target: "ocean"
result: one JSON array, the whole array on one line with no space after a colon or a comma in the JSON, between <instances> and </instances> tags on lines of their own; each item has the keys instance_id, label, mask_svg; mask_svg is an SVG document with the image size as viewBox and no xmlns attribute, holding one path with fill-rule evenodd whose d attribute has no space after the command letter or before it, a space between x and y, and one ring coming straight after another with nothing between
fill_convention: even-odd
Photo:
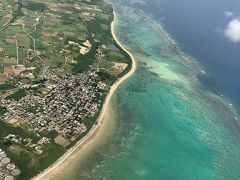
<instances>
[{"instance_id":1,"label":"ocean","mask_svg":"<svg viewBox=\"0 0 240 180\"><path fill-rule=\"evenodd\" d=\"M138 4L138 8L143 9L145 12L153 14L154 18L159 21L165 26L167 31L179 42L181 49L196 58L198 62L202 64L206 67L208 74L204 79L203 83L216 93L225 95L239 105L240 103L240 81L238 80L240 76L240 43L233 43L225 36L224 32L231 21L235 19L239 19L240 13L240 1L234 0L200 0L186 0L182 1L172 0L155 0L142 5Z\"/></svg>"},{"instance_id":2,"label":"ocean","mask_svg":"<svg viewBox=\"0 0 240 180\"><path fill-rule=\"evenodd\" d=\"M124 82L113 96L111 103L111 114L108 118L111 123L112 131L105 132L105 138L98 140L98 144L83 157L75 157L72 161L73 166L66 167L56 178L73 180L81 179L134 180L149 179L153 180L166 179L194 179L198 180L213 179L239 179L240 175L240 121L239 113L240 97L240 55L238 37L230 33L237 32L231 29L233 23L238 24L240 2L236 0L200 0L120 0L112 0L117 17L116 33L120 41L137 59L138 67L134 75Z\"/></svg>"}]
</instances>

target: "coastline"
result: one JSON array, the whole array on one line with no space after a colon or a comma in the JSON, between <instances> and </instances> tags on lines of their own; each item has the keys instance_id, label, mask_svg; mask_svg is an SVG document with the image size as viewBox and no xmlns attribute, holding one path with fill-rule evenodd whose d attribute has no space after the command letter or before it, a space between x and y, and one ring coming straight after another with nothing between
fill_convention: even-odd
<instances>
[{"instance_id":1,"label":"coastline","mask_svg":"<svg viewBox=\"0 0 240 180\"><path fill-rule=\"evenodd\" d=\"M131 76L135 71L137 67L137 63L135 58L133 56L119 41L115 33L115 29L117 21L117 16L115 12L113 11L114 18L111 24L111 33L113 37L113 38L116 42L130 57L132 62L130 71L116 81L111 87L104 101L101 112L97 120L97 125L94 125L85 137L84 137L79 141L55 162L50 166L46 169L36 176L32 178L33 180L50 179L50 173L57 174L60 168L63 164L68 164L67 160L71 160L75 153L80 153L80 151L86 150L94 141L99 135L103 130L102 127L106 122L104 120L105 115L106 115L109 108L111 98L114 93L120 85L120 84Z\"/></svg>"}]
</instances>

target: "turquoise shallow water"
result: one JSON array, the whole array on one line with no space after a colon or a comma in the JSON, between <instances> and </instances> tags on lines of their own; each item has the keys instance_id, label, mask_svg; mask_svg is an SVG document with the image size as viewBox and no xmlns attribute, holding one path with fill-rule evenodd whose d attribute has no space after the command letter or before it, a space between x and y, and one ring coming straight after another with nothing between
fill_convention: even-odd
<instances>
[{"instance_id":1,"label":"turquoise shallow water","mask_svg":"<svg viewBox=\"0 0 240 180\"><path fill-rule=\"evenodd\" d=\"M197 81L197 75L202 74L204 69L193 58L182 52L173 40L151 16L132 6L135 1L117 1L113 3L118 16L117 34L123 45L137 58L138 66L136 73L121 86L112 98L112 110L115 116L110 120L115 122L115 131L108 136L107 140L100 142L94 151L89 153L82 162L69 172L68 179L105 179L118 180L127 179L131 180L140 179L197 179L201 180L210 179L240 179L240 150L239 117L234 107L225 99L212 93Z\"/></svg>"}]
</instances>

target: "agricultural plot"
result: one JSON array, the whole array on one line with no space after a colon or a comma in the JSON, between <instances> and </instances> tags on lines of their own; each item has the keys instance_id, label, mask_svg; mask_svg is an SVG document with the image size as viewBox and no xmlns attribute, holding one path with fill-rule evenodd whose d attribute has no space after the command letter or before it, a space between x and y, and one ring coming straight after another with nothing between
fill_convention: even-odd
<instances>
[{"instance_id":1,"label":"agricultural plot","mask_svg":"<svg viewBox=\"0 0 240 180\"><path fill-rule=\"evenodd\" d=\"M2 47L3 48L6 42L6 32L7 31L4 30L0 31L0 47Z\"/></svg>"},{"instance_id":2,"label":"agricultural plot","mask_svg":"<svg viewBox=\"0 0 240 180\"><path fill-rule=\"evenodd\" d=\"M30 41L29 37L25 34L17 34L16 36L18 56L17 58L19 66L20 65L24 65L24 62L28 55L27 53L30 46Z\"/></svg>"},{"instance_id":3,"label":"agricultural plot","mask_svg":"<svg viewBox=\"0 0 240 180\"><path fill-rule=\"evenodd\" d=\"M4 73L4 67L3 62L0 61L0 72L1 74Z\"/></svg>"},{"instance_id":4,"label":"agricultural plot","mask_svg":"<svg viewBox=\"0 0 240 180\"><path fill-rule=\"evenodd\" d=\"M10 57L13 58L17 58L17 54L16 50L17 52L16 47L16 42L15 44L13 40L13 43L10 43L6 44L4 48L5 48L5 55L9 57L10 59Z\"/></svg>"}]
</instances>

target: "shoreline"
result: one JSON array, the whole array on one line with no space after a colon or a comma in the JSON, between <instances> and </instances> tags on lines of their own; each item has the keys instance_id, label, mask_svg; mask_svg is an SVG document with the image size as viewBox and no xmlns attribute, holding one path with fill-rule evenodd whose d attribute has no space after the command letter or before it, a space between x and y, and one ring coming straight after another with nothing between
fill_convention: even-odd
<instances>
[{"instance_id":1,"label":"shoreline","mask_svg":"<svg viewBox=\"0 0 240 180\"><path fill-rule=\"evenodd\" d=\"M100 133L102 129L101 127L102 127L105 122L104 121L104 117L106 114L108 110L111 98L114 93L122 82L123 82L131 76L135 71L137 67L137 63L135 58L133 56L119 41L115 33L115 30L117 22L117 16L115 12L113 11L114 18L111 24L111 33L113 38L116 42L130 57L132 62L130 71L126 73L123 77L119 78L111 87L105 99L99 116L97 120L97 125L94 125L91 129L86 136L85 136L79 141L56 161L50 166L36 176L32 178L34 180L49 179L48 177L51 172L55 170L58 170L60 166L66 162L68 158L71 159L71 156L74 156L76 152L82 151L86 148L90 146Z\"/></svg>"}]
</instances>

